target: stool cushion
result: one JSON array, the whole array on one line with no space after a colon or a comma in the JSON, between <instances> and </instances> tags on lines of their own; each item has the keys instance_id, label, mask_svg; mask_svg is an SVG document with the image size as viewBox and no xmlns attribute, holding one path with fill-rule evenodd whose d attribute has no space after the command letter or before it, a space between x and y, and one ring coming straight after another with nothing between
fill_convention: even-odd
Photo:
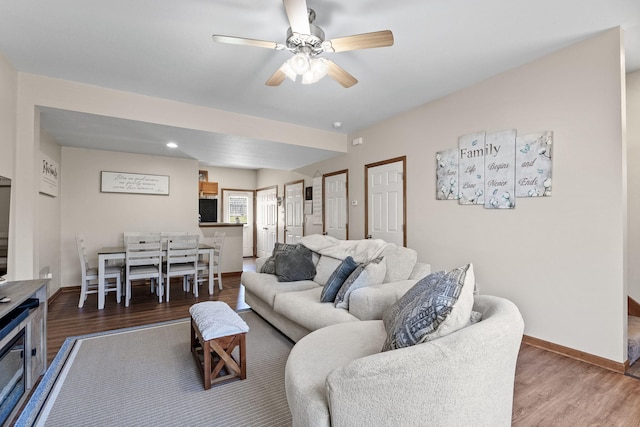
<instances>
[{"instance_id":1,"label":"stool cushion","mask_svg":"<svg viewBox=\"0 0 640 427\"><path fill-rule=\"evenodd\" d=\"M249 328L245 321L233 310L226 303L219 301L207 301L192 305L189 310L191 316L198 328L204 340L208 341L216 338L248 332Z\"/></svg>"}]
</instances>

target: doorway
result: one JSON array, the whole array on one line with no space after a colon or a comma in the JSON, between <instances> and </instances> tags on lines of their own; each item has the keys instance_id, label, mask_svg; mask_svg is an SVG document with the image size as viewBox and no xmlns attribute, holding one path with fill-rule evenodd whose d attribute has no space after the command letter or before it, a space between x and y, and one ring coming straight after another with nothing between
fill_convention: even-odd
<instances>
[{"instance_id":1,"label":"doorway","mask_svg":"<svg viewBox=\"0 0 640 427\"><path fill-rule=\"evenodd\" d=\"M278 218L278 195L277 186L259 189L256 191L256 253L257 257L270 256L277 240Z\"/></svg>"},{"instance_id":2,"label":"doorway","mask_svg":"<svg viewBox=\"0 0 640 427\"><path fill-rule=\"evenodd\" d=\"M297 181L284 184L285 202L285 243L293 244L299 241L303 234L303 225L304 215L303 211L304 201L304 180Z\"/></svg>"},{"instance_id":3,"label":"doorway","mask_svg":"<svg viewBox=\"0 0 640 427\"><path fill-rule=\"evenodd\" d=\"M365 208L365 235L369 238L378 238L390 243L394 243L400 246L406 246L406 156L405 156L365 165L365 195L366 199Z\"/></svg>"},{"instance_id":4,"label":"doorway","mask_svg":"<svg viewBox=\"0 0 640 427\"><path fill-rule=\"evenodd\" d=\"M243 257L254 257L254 200L255 192L251 190L222 189L222 202L223 222L230 223L236 223L243 224Z\"/></svg>"},{"instance_id":5,"label":"doorway","mask_svg":"<svg viewBox=\"0 0 640 427\"><path fill-rule=\"evenodd\" d=\"M343 170L323 175L323 234L328 235L343 240L347 240L349 235L348 228L348 215L349 211L348 204L348 170Z\"/></svg>"}]
</instances>

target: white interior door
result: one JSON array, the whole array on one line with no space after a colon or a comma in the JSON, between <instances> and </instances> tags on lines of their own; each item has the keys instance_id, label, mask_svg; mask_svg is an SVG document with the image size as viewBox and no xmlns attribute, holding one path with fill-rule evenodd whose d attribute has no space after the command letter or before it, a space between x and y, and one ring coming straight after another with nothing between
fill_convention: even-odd
<instances>
[{"instance_id":1,"label":"white interior door","mask_svg":"<svg viewBox=\"0 0 640 427\"><path fill-rule=\"evenodd\" d=\"M270 256L277 240L278 211L277 198L277 187L273 187L266 189L258 190L256 198L256 232L256 253L258 257Z\"/></svg>"},{"instance_id":2,"label":"white interior door","mask_svg":"<svg viewBox=\"0 0 640 427\"><path fill-rule=\"evenodd\" d=\"M334 174L330 174L323 176L324 200L323 204L324 208L324 233L335 238L344 240L348 239L348 193L347 188L348 176L346 171Z\"/></svg>"},{"instance_id":3,"label":"white interior door","mask_svg":"<svg viewBox=\"0 0 640 427\"><path fill-rule=\"evenodd\" d=\"M405 189L404 181L405 173L405 158L388 162L382 162L371 166L367 165L367 237L381 239L402 246L406 245L405 224Z\"/></svg>"},{"instance_id":4,"label":"white interior door","mask_svg":"<svg viewBox=\"0 0 640 427\"><path fill-rule=\"evenodd\" d=\"M303 234L303 228L304 184L304 180L284 185L285 197L285 243L297 243Z\"/></svg>"},{"instance_id":5,"label":"white interior door","mask_svg":"<svg viewBox=\"0 0 640 427\"><path fill-rule=\"evenodd\" d=\"M243 257L251 257L254 255L253 246L254 225L253 210L253 191L231 190L222 189L224 212L224 222L231 223L239 223L243 224Z\"/></svg>"}]
</instances>

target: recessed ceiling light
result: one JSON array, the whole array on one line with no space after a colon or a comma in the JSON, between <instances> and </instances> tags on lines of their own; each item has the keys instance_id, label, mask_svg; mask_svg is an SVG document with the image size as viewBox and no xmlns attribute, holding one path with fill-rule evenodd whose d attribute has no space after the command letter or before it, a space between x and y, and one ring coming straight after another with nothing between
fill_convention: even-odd
<instances>
[{"instance_id":1,"label":"recessed ceiling light","mask_svg":"<svg viewBox=\"0 0 640 427\"><path fill-rule=\"evenodd\" d=\"M336 122L333 122L333 127L337 129L341 127L342 126L342 122L338 121L334 121Z\"/></svg>"},{"instance_id":2,"label":"recessed ceiling light","mask_svg":"<svg viewBox=\"0 0 640 427\"><path fill-rule=\"evenodd\" d=\"M167 147L172 148L176 148L179 146L174 142L170 142L166 144Z\"/></svg>"}]
</instances>

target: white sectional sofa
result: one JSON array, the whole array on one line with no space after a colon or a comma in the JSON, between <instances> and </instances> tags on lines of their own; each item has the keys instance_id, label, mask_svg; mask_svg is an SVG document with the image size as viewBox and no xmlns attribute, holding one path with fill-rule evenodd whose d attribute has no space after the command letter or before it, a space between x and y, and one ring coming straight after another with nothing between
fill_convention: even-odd
<instances>
[{"instance_id":1,"label":"white sectional sofa","mask_svg":"<svg viewBox=\"0 0 640 427\"><path fill-rule=\"evenodd\" d=\"M245 301L259 314L291 339L296 342L310 332L332 324L355 321L381 319L384 310L394 303L419 280L430 273L430 265L418 262L416 251L379 240L362 240L342 241L327 236L313 235L303 237L299 242L313 251L316 270L315 279L290 282L279 282L275 274L259 273L268 257L259 258L256 262L256 272L243 272L241 282L245 288ZM327 279L346 256L352 256L356 262L364 262L382 256L386 266L385 278L382 284L363 287L355 290L349 295L349 309L336 308L332 303L320 303L320 296Z\"/></svg>"},{"instance_id":2,"label":"white sectional sofa","mask_svg":"<svg viewBox=\"0 0 640 427\"><path fill-rule=\"evenodd\" d=\"M324 236L307 236L300 242L312 251L317 273L313 279L279 283L275 274L259 273L267 258L258 259L255 271L242 274L246 301L253 309L296 343L289 356L285 371L286 394L295 427L410 426L507 426L511 424L515 367L524 328L522 317L516 306L505 298L475 295L475 279L472 265L430 275L430 265L417 262L417 254L413 250L375 240L341 241ZM359 264L382 258L386 264L385 276L381 283L355 289L348 297L348 309L336 308L332 302L320 302L325 282L347 256L352 256ZM400 322L399 326L392 321L409 312L419 322L437 317L415 311L411 303L428 293L422 289L436 289L435 307L440 307L443 298L454 296L453 309L443 316L457 325L442 323L428 340L420 340L406 346L387 345L397 339L395 333L426 328L421 324ZM442 278L459 271L458 284L465 283L449 293L439 293ZM453 289L446 282L442 288Z\"/></svg>"}]
</instances>

